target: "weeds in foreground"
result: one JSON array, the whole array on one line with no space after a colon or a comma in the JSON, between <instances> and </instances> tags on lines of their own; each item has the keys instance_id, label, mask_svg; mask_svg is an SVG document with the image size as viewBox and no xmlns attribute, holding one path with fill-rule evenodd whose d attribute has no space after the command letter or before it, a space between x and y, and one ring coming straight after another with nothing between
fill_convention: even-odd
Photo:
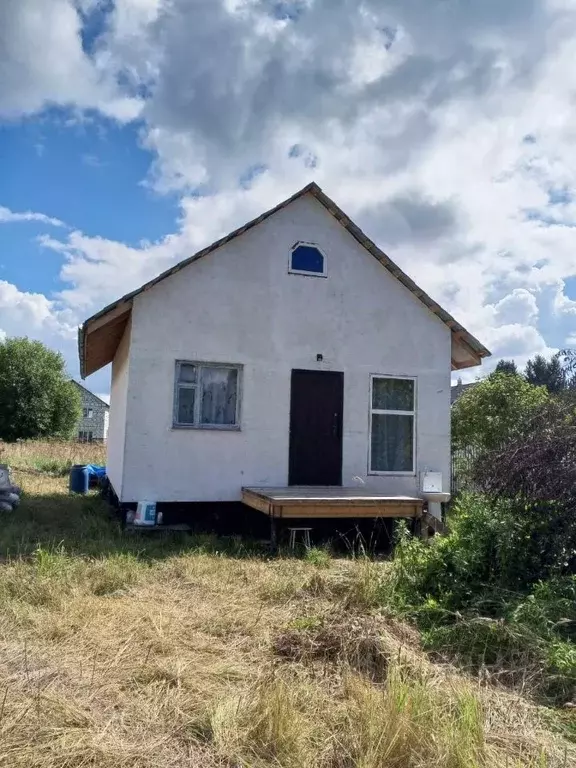
<instances>
[{"instance_id":1,"label":"weeds in foreground","mask_svg":"<svg viewBox=\"0 0 576 768\"><path fill-rule=\"evenodd\" d=\"M97 765L101 768L151 768L158 765L242 766L246 768L465 768L567 768L562 739L544 728L538 709L504 694L481 689L466 679L431 666L414 645L403 649L402 633L386 618L345 607L356 581L365 582L364 564L353 560L322 569L294 557L269 561L196 551L173 553L157 560L124 554L90 558L40 548L30 557L0 565L0 644L0 692L6 692L0 719L0 766L47 768ZM301 585L287 597L269 592L263 600L264 586L277 579ZM310 579L321 575L325 588L313 594L306 586ZM516 734L510 743L498 735L511 730Z\"/></svg>"},{"instance_id":2,"label":"weeds in foreground","mask_svg":"<svg viewBox=\"0 0 576 768\"><path fill-rule=\"evenodd\" d=\"M16 479L25 489L22 505L0 527L0 648L0 768L155 768L159 765L211 768L536 768L568 768L575 763L571 713L538 708L525 699L432 663L422 652L416 630L381 611L398 597L394 568L366 557L332 558L322 551L299 558L286 554L274 558L241 540L201 536L125 536L97 497L68 497L64 478L24 473ZM571 598L563 593L555 610L540 615L542 600L530 608L533 622L557 624Z\"/></svg>"},{"instance_id":3,"label":"weeds in foreground","mask_svg":"<svg viewBox=\"0 0 576 768\"><path fill-rule=\"evenodd\" d=\"M476 536L478 521L489 517L488 524L499 528L498 537L506 539L506 519L500 510L491 510L486 500L469 498L454 523L452 533L427 545L410 537L400 529L394 564L388 575L390 580L382 604L416 623L421 631L424 647L440 659L457 663L461 668L493 683L506 684L548 703L564 704L576 698L576 577L568 574L526 585L523 591L508 587L504 575L513 567L507 562L503 572L497 562L496 541L484 532ZM481 508L476 515L475 502Z\"/></svg>"},{"instance_id":4,"label":"weeds in foreground","mask_svg":"<svg viewBox=\"0 0 576 768\"><path fill-rule=\"evenodd\" d=\"M329 551L325 549L314 547L305 551L305 560L319 568L328 568L331 561L331 556Z\"/></svg>"},{"instance_id":5,"label":"weeds in foreground","mask_svg":"<svg viewBox=\"0 0 576 768\"><path fill-rule=\"evenodd\" d=\"M262 679L243 694L226 698L210 709L195 726L198 740L212 747L229 765L260 766L343 768L478 768L491 765L545 768L565 762L551 762L542 750L527 747L523 755L513 762L502 760L486 732L486 713L480 700L468 687L446 681L436 681L423 671L416 672L398 660L391 667L384 685L376 687L346 668L342 669L342 682L331 698L312 680L303 681L298 675L282 676L277 672Z\"/></svg>"}]
</instances>

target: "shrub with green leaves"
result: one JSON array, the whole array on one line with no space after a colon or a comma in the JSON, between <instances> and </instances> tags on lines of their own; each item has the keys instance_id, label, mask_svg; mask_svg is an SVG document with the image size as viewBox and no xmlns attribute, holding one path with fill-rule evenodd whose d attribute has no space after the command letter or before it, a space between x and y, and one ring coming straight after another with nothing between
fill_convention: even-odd
<instances>
[{"instance_id":1,"label":"shrub with green leaves","mask_svg":"<svg viewBox=\"0 0 576 768\"><path fill-rule=\"evenodd\" d=\"M427 544L410 536L403 525L398 530L389 601L394 609L414 620L422 631L426 649L456 660L467 669L484 670L495 679L524 687L529 679L533 690L548 699L564 701L576 693L576 577L567 571L565 555L565 531L555 518L554 507L547 510L519 508L513 500L495 499L469 494L459 497L452 514L449 535L435 538Z\"/></svg>"},{"instance_id":2,"label":"shrub with green leaves","mask_svg":"<svg viewBox=\"0 0 576 768\"><path fill-rule=\"evenodd\" d=\"M399 536L395 560L395 572L399 575L402 588L423 599L440 597L454 609L466 606L488 591L502 590L522 594L528 592L535 584L570 574L570 563L567 559L567 540L573 534L566 530L564 510L550 505L518 505L515 501L507 499L496 500L477 494L462 494L456 501L450 517L450 532L448 536L437 537L427 546L405 534ZM489 605L482 609L490 613Z\"/></svg>"},{"instance_id":3,"label":"shrub with green leaves","mask_svg":"<svg viewBox=\"0 0 576 768\"><path fill-rule=\"evenodd\" d=\"M456 450L473 449L478 452L499 448L515 436L521 433L534 414L550 398L546 388L530 384L518 374L495 372L469 389L457 400L452 409L452 433L453 445Z\"/></svg>"},{"instance_id":4,"label":"shrub with green leaves","mask_svg":"<svg viewBox=\"0 0 576 768\"><path fill-rule=\"evenodd\" d=\"M10 442L18 440L48 437L69 437L78 421L81 410L80 394L66 374L64 359L61 354L48 348L40 342L22 338L9 338L0 342L0 439Z\"/></svg>"}]
</instances>

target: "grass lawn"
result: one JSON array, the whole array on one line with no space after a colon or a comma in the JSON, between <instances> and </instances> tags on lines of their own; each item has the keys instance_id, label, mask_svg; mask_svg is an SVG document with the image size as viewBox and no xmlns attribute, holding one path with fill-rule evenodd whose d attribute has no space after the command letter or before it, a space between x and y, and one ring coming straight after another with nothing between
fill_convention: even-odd
<instances>
[{"instance_id":1,"label":"grass lawn","mask_svg":"<svg viewBox=\"0 0 576 768\"><path fill-rule=\"evenodd\" d=\"M363 559L332 559L317 550L302 558L269 556L239 541L220 541L212 537L123 534L98 497L69 497L65 469L72 463L103 460L101 449L95 446L23 444L6 448L0 459L14 466L13 478L25 491L20 508L0 521L0 768L150 768L155 767L300 768L547 768L576 765L576 749L557 726L556 714L516 695L461 675L449 667L432 664L421 650L417 632L376 608L385 586L387 565Z\"/></svg>"}]
</instances>

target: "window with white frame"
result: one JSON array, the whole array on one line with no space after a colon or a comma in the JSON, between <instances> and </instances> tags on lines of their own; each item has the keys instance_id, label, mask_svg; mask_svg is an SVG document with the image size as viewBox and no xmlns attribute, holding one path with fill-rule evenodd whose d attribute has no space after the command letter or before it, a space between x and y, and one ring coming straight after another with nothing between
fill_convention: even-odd
<instances>
[{"instance_id":1,"label":"window with white frame","mask_svg":"<svg viewBox=\"0 0 576 768\"><path fill-rule=\"evenodd\" d=\"M321 277L327 277L327 272L326 257L317 245L313 243L301 242L297 242L292 248L290 253L289 272L293 274L305 275Z\"/></svg>"},{"instance_id":2,"label":"window with white frame","mask_svg":"<svg viewBox=\"0 0 576 768\"><path fill-rule=\"evenodd\" d=\"M241 374L242 366L216 363L176 361L174 409L174 427L226 429L239 429L240 396Z\"/></svg>"},{"instance_id":3,"label":"window with white frame","mask_svg":"<svg viewBox=\"0 0 576 768\"><path fill-rule=\"evenodd\" d=\"M93 409L91 408L84 408L83 411L83 417L86 418L92 418L93 416Z\"/></svg>"},{"instance_id":4,"label":"window with white frame","mask_svg":"<svg viewBox=\"0 0 576 768\"><path fill-rule=\"evenodd\" d=\"M415 470L414 463L415 455L415 380L411 378L397 378L385 376L373 375L371 379L370 449L369 462L369 473L413 474Z\"/></svg>"}]
</instances>

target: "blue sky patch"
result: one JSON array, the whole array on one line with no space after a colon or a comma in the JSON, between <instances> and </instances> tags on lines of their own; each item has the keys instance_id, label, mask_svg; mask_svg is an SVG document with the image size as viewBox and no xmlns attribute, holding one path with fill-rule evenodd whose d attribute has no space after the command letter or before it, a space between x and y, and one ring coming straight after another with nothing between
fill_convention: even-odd
<instances>
[{"instance_id":1,"label":"blue sky patch","mask_svg":"<svg viewBox=\"0 0 576 768\"><path fill-rule=\"evenodd\" d=\"M303 0L279 0L273 3L272 10L272 14L277 20L297 21L303 14L306 10L308 4Z\"/></svg>"},{"instance_id":2,"label":"blue sky patch","mask_svg":"<svg viewBox=\"0 0 576 768\"><path fill-rule=\"evenodd\" d=\"M550 189L548 192L548 201L550 205L563 205L572 202L572 196L567 188L562 188Z\"/></svg>"},{"instance_id":3,"label":"blue sky patch","mask_svg":"<svg viewBox=\"0 0 576 768\"><path fill-rule=\"evenodd\" d=\"M249 189L252 185L255 179L267 171L267 166L263 164L255 164L248 168L240 177L239 181L239 185L244 189Z\"/></svg>"},{"instance_id":4,"label":"blue sky patch","mask_svg":"<svg viewBox=\"0 0 576 768\"><path fill-rule=\"evenodd\" d=\"M61 255L44 248L40 257L37 240L38 236L48 233L58 237L66 234L66 230L52 228L38 222L15 222L13 223L0 223L0 279L16 284L20 290L38 293L50 294L60 288L59 275L61 264Z\"/></svg>"},{"instance_id":5,"label":"blue sky patch","mask_svg":"<svg viewBox=\"0 0 576 768\"><path fill-rule=\"evenodd\" d=\"M120 240L134 246L143 239L155 240L172 231L179 212L178 201L175 196L160 196L143 183L147 177L153 155L139 146L139 126L133 124L122 127L111 121L99 118L71 125L72 115L55 110L45 120L15 125L0 125L0 204L14 211L37 211L62 220L73 229L78 229L87 234Z\"/></svg>"},{"instance_id":6,"label":"blue sky patch","mask_svg":"<svg viewBox=\"0 0 576 768\"><path fill-rule=\"evenodd\" d=\"M297 159L301 158L305 167L312 170L318 166L318 157L304 145L298 143L291 146L288 153L289 158L293 159Z\"/></svg>"},{"instance_id":7,"label":"blue sky patch","mask_svg":"<svg viewBox=\"0 0 576 768\"><path fill-rule=\"evenodd\" d=\"M88 12L79 11L82 18L81 38L83 50L90 55L94 52L95 46L97 41L100 36L106 29L108 18L110 14L114 9L115 4L114 0L101 0Z\"/></svg>"}]
</instances>

